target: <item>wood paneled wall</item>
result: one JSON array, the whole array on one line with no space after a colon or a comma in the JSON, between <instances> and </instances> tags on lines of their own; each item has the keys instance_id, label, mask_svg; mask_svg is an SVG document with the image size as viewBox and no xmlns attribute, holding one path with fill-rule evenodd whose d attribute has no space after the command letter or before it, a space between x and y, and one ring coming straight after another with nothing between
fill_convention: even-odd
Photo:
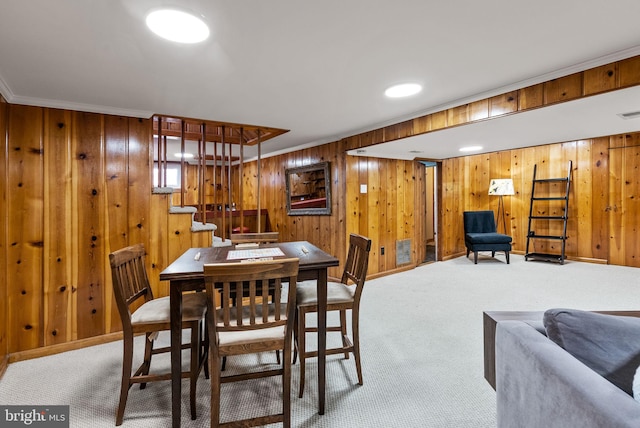
<instances>
[{"instance_id":1,"label":"wood paneled wall","mask_svg":"<svg viewBox=\"0 0 640 428\"><path fill-rule=\"evenodd\" d=\"M297 152L263 159L261 165L262 208L268 208L273 231L279 231L283 241L306 240L335 255L343 263L346 259L349 233L357 233L373 239L368 274L374 275L414 266L424 258L424 249L418 244L424 240L425 228L424 221L416 220L416 207L424 207L425 186L424 167L416 162L348 156L345 152L351 149L353 141L345 140L307 149ZM331 167L332 216L288 216L286 209L285 169L312 164L329 160ZM244 165L244 207L255 208L255 195L257 191L257 162ZM411 263L396 265L396 241L411 239ZM331 270L330 275L340 278L343 266ZM367 185L367 193L360 193L360 184ZM380 251L384 246L384 256Z\"/></svg>"},{"instance_id":2,"label":"wood paneled wall","mask_svg":"<svg viewBox=\"0 0 640 428\"><path fill-rule=\"evenodd\" d=\"M345 205L346 198L345 167L345 159L344 150L339 143L332 143L278 156L261 159L260 183L258 184L257 161L244 164L242 180L243 190L242 208L247 209L257 208L257 194L260 187L261 208L268 208L272 231L279 231L281 241L306 240L345 261L347 242L345 233L348 214ZM331 216L287 216L286 200L285 169L318 163L329 160L331 166L332 212ZM329 276L341 277L341 267L330 269ZM234 188L237 188L237 179L234 179Z\"/></svg>"},{"instance_id":3,"label":"wood paneled wall","mask_svg":"<svg viewBox=\"0 0 640 428\"><path fill-rule=\"evenodd\" d=\"M159 272L189 247L211 245L210 233L191 234L190 215L168 215L171 195L151 195L151 124L146 120L9 104L0 99L1 164L0 255L3 268L0 277L1 308L0 329L0 356L102 336L121 328L112 296L108 252L139 241L147 245L147 265L156 295L167 295L167 285L158 282ZM497 115L573 97L576 78L561 79L518 91L515 98L507 94L315 147L262 160L259 187L256 161L243 166L244 209L256 208L259 193L262 208L268 208L272 228L280 232L282 240L308 240L345 261L348 233L356 232L373 238L369 274L376 275L412 267L423 259L425 186L424 167L416 162L346 156L347 150ZM509 229L514 237L514 251L524 251L533 164L538 164L540 176L563 176L568 159L574 161L567 254L571 257L638 267L640 252L636 237L640 221L639 192L640 133L628 134L445 160L438 172L439 254L445 258L463 254L462 212L467 209L497 209L497 199L487 196L489 178L514 178L517 194L505 198ZM323 161L331 161L332 216L288 216L286 212L284 169ZM636 58L580 73L580 95L640 83L640 60ZM396 242L411 239L411 262L403 266L396 263ZM339 277L342 267L331 269L330 276ZM367 185L367 193L359 193L362 184Z\"/></svg>"},{"instance_id":4,"label":"wood paneled wall","mask_svg":"<svg viewBox=\"0 0 640 428\"><path fill-rule=\"evenodd\" d=\"M6 279L7 265L7 248L6 243L7 221L7 189L8 173L6 160L7 150L6 152L7 123L8 105L4 98L0 94L0 377L6 369L8 361L8 336L7 313L8 309L7 302L7 283Z\"/></svg>"},{"instance_id":5,"label":"wood paneled wall","mask_svg":"<svg viewBox=\"0 0 640 428\"><path fill-rule=\"evenodd\" d=\"M9 139L3 144L2 159L3 191L1 250L3 266L1 282L3 289L3 316L0 325L0 344L9 353L66 343L76 340L96 337L120 330L120 320L113 299L108 255L111 251L138 242L144 243L148 253L147 262L155 291L160 295L167 295L166 284L160 284L157 278L160 271L186 249L193 245L211 245L211 233L191 233L191 215L168 215L169 195L151 195L151 128L148 120L2 103L0 129L5 128Z\"/></svg>"},{"instance_id":6,"label":"wood paneled wall","mask_svg":"<svg viewBox=\"0 0 640 428\"><path fill-rule=\"evenodd\" d=\"M498 198L487 195L488 183L491 178L513 178L516 192L514 196L504 197L507 216L507 229L513 237L513 251L521 253L525 252L533 172L533 166L537 165L539 178L566 177L568 161L574 161L570 196L566 251L567 256L574 259L595 261L613 264L640 267L640 246L637 238L640 225L640 202L638 196L640 189L640 132L607 137L603 137L445 160L443 164L443 205L440 210L445 230L442 249L444 258L460 255L465 252L463 236L462 212L466 210L489 209L497 210ZM536 242L538 252L559 252L558 243ZM541 188L537 195L551 194L555 190ZM560 234L555 225L550 224L548 230L553 234ZM555 207L549 202L545 208L551 213ZM545 206L535 205L544 210Z\"/></svg>"}]
</instances>

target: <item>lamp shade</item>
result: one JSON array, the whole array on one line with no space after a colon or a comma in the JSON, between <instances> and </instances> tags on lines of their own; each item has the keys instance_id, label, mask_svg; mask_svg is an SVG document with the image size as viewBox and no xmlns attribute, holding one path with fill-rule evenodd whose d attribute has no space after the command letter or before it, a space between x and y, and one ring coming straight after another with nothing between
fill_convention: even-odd
<instances>
[{"instance_id":1,"label":"lamp shade","mask_svg":"<svg viewBox=\"0 0 640 428\"><path fill-rule=\"evenodd\" d=\"M497 196L510 195L514 195L515 193L512 179L491 179L488 194Z\"/></svg>"}]
</instances>

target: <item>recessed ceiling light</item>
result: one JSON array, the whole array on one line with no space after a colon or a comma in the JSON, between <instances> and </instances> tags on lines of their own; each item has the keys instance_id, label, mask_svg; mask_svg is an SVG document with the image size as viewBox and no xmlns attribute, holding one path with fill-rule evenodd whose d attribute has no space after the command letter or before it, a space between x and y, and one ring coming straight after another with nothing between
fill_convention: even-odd
<instances>
[{"instance_id":1,"label":"recessed ceiling light","mask_svg":"<svg viewBox=\"0 0 640 428\"><path fill-rule=\"evenodd\" d=\"M422 85L415 83L405 83L392 86L386 89L385 94L387 97L394 98L406 97L417 94L422 90Z\"/></svg>"},{"instance_id":2,"label":"recessed ceiling light","mask_svg":"<svg viewBox=\"0 0 640 428\"><path fill-rule=\"evenodd\" d=\"M466 147L463 147L458 150L461 152L470 152L482 150L483 147L481 146L470 146Z\"/></svg>"},{"instance_id":3,"label":"recessed ceiling light","mask_svg":"<svg viewBox=\"0 0 640 428\"><path fill-rule=\"evenodd\" d=\"M190 158L194 158L194 155L190 153L175 153L174 156L180 158L186 158L184 159Z\"/></svg>"},{"instance_id":4,"label":"recessed ceiling light","mask_svg":"<svg viewBox=\"0 0 640 428\"><path fill-rule=\"evenodd\" d=\"M180 43L197 43L203 41L209 37L209 28L202 19L189 13L173 9L159 9L149 13L146 18L146 25L157 35L168 40Z\"/></svg>"}]
</instances>

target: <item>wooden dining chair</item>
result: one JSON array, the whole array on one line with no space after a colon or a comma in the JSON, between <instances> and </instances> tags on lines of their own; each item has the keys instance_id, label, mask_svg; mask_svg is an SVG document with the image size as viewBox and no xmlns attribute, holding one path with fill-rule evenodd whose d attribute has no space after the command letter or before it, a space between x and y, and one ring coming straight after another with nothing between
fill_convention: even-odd
<instances>
[{"instance_id":1,"label":"wooden dining chair","mask_svg":"<svg viewBox=\"0 0 640 428\"><path fill-rule=\"evenodd\" d=\"M270 232L254 233L251 232L247 233L235 233L231 234L230 239L233 245L240 244L249 244L272 243L279 241L279 232ZM225 370L226 366L226 356L222 361L222 369ZM280 356L279 351L276 351L277 362L280 363Z\"/></svg>"},{"instance_id":2,"label":"wooden dining chair","mask_svg":"<svg viewBox=\"0 0 640 428\"><path fill-rule=\"evenodd\" d=\"M154 341L159 331L170 330L170 306L169 297L154 298L149 282L144 262L145 250L143 244L138 244L115 251L109 255L115 299L123 326L123 362L120 397L116 415L116 425L122 425L129 390L133 384L138 383L143 390L148 382L171 379L171 373L150 374L150 368L152 355L170 351L170 347L154 348ZM196 419L196 387L197 379L203 366L208 377L207 357L208 353L208 338L205 334L205 316L207 308L206 293L187 293L183 295L182 328L189 328L191 332L191 342L182 345L182 349L191 349L190 370L182 372L182 378L190 378L190 402L192 419ZM132 374L134 335L145 333L145 346L143 362L137 370Z\"/></svg>"},{"instance_id":3,"label":"wooden dining chair","mask_svg":"<svg viewBox=\"0 0 640 428\"><path fill-rule=\"evenodd\" d=\"M204 273L209 306L207 319L210 343L211 405L211 427L228 426L250 427L280 422L287 428L291 426L291 359L293 326L295 310L296 284L299 262L297 258L242 263L204 264ZM282 376L282 413L249 418L224 424L220 423L221 383L246 381L271 376ZM224 376L220 366L222 358L228 356L266 352L275 350L282 350L285 356L283 364L274 369ZM271 300L269 296L270 290L275 290ZM288 282L288 286L281 287L283 282ZM216 302L221 302L219 306L214 308ZM280 394L274 391L274 395Z\"/></svg>"},{"instance_id":4,"label":"wooden dining chair","mask_svg":"<svg viewBox=\"0 0 640 428\"><path fill-rule=\"evenodd\" d=\"M232 244L255 243L271 243L279 241L279 232L264 232L260 233L233 233L230 237Z\"/></svg>"},{"instance_id":5,"label":"wooden dining chair","mask_svg":"<svg viewBox=\"0 0 640 428\"><path fill-rule=\"evenodd\" d=\"M359 385L363 385L359 338L359 307L368 267L368 262L371 245L371 239L352 233L350 237L348 254L340 283L332 282L327 282L327 311L340 311L340 326L327 326L326 332L341 332L343 347L327 349L326 355L338 354L343 353L347 360L350 352L354 354ZM297 284L297 305L295 334L294 363L298 354L300 355L300 378L299 397L303 397L305 377L305 359L319 356L317 351L307 351L305 340L306 333L317 332L317 327L306 327L306 315L318 311L317 286L315 281L306 281ZM346 310L351 310L352 320L352 341L347 334L346 321Z\"/></svg>"}]
</instances>

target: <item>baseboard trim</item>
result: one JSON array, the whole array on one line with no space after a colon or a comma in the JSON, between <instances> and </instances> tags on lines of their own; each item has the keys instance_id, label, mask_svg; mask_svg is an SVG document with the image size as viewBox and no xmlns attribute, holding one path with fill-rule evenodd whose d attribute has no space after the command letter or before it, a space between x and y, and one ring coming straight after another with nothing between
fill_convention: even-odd
<instances>
[{"instance_id":1,"label":"baseboard trim","mask_svg":"<svg viewBox=\"0 0 640 428\"><path fill-rule=\"evenodd\" d=\"M411 270L417 267L417 265L413 264L409 264L401 267L390 270L389 270L382 272L375 273L367 276L367 279L373 279L386 276L397 273L406 271Z\"/></svg>"},{"instance_id":2,"label":"baseboard trim","mask_svg":"<svg viewBox=\"0 0 640 428\"><path fill-rule=\"evenodd\" d=\"M600 264L609 264L607 259L602 259L595 258L577 257L568 257L565 259L576 261L589 263Z\"/></svg>"},{"instance_id":3,"label":"baseboard trim","mask_svg":"<svg viewBox=\"0 0 640 428\"><path fill-rule=\"evenodd\" d=\"M111 342L122 339L122 332L116 332L94 337L38 348L30 350L21 351L10 354L8 358L8 364L26 360L48 356L56 354ZM0 365L0 371L2 368Z\"/></svg>"},{"instance_id":4,"label":"baseboard trim","mask_svg":"<svg viewBox=\"0 0 640 428\"><path fill-rule=\"evenodd\" d=\"M446 261L460 257L466 255L466 251L462 251L462 252L455 253L447 256L443 256L442 259L442 261Z\"/></svg>"}]
</instances>

